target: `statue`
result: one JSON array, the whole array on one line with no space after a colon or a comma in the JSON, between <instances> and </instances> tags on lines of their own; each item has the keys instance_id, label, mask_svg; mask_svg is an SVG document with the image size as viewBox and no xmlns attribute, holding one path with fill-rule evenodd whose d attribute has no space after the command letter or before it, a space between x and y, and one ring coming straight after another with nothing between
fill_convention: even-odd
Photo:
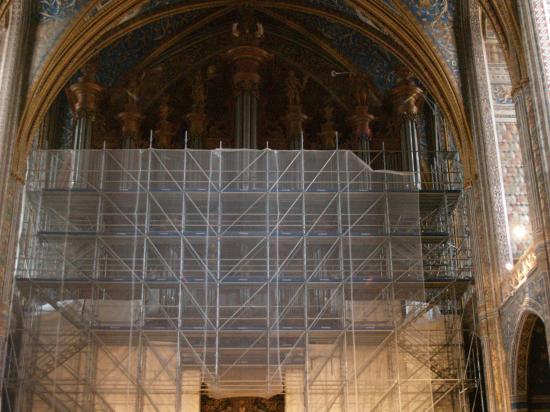
<instances>
[{"instance_id":1,"label":"statue","mask_svg":"<svg viewBox=\"0 0 550 412\"><path fill-rule=\"evenodd\" d=\"M322 149L334 149L336 140L336 132L333 119L334 113L334 108L331 104L327 102L323 110L325 121L321 126L321 133L319 133L319 137Z\"/></svg>"},{"instance_id":2,"label":"statue","mask_svg":"<svg viewBox=\"0 0 550 412\"><path fill-rule=\"evenodd\" d=\"M357 106L368 106L368 101L369 91L367 83L367 76L363 74L359 73L354 73L350 75L352 80L354 93Z\"/></svg>"},{"instance_id":3,"label":"statue","mask_svg":"<svg viewBox=\"0 0 550 412\"><path fill-rule=\"evenodd\" d=\"M157 124L157 128L155 132L158 144L163 148L170 148L173 144L172 139L176 134L179 126L170 120L173 110L169 103L170 99L168 95L161 96L159 111L159 120Z\"/></svg>"},{"instance_id":4,"label":"statue","mask_svg":"<svg viewBox=\"0 0 550 412\"><path fill-rule=\"evenodd\" d=\"M99 65L97 61L98 60L93 60L91 61L90 61L86 64L80 69L81 75L79 78L80 83L81 82L86 82L95 83L96 81L96 76L98 71Z\"/></svg>"},{"instance_id":5,"label":"statue","mask_svg":"<svg viewBox=\"0 0 550 412\"><path fill-rule=\"evenodd\" d=\"M330 124L332 124L333 120L334 107L331 105L327 103L324 108L323 110L325 119L325 123Z\"/></svg>"},{"instance_id":6,"label":"statue","mask_svg":"<svg viewBox=\"0 0 550 412\"><path fill-rule=\"evenodd\" d=\"M136 75L131 75L127 82L127 86L124 90L126 94L126 106L131 108L137 107L139 101L140 81Z\"/></svg>"},{"instance_id":7,"label":"statue","mask_svg":"<svg viewBox=\"0 0 550 412\"><path fill-rule=\"evenodd\" d=\"M247 412L244 400L240 400L239 405L239 407L238 412Z\"/></svg>"},{"instance_id":8,"label":"statue","mask_svg":"<svg viewBox=\"0 0 550 412\"><path fill-rule=\"evenodd\" d=\"M258 44L263 40L265 32L263 24L261 23L255 18L253 10L249 8L241 8L240 13L240 21L233 23L232 28L232 37L238 42L245 44Z\"/></svg>"},{"instance_id":9,"label":"statue","mask_svg":"<svg viewBox=\"0 0 550 412\"><path fill-rule=\"evenodd\" d=\"M294 72L295 71L290 70L286 82L286 92L289 106L296 105L301 105L301 95L305 89L310 76L306 76L301 82L297 77Z\"/></svg>"},{"instance_id":10,"label":"statue","mask_svg":"<svg viewBox=\"0 0 550 412\"><path fill-rule=\"evenodd\" d=\"M202 73L200 71L196 73L192 86L192 93L193 105L198 108L199 107L204 107L207 97L207 92L205 84Z\"/></svg>"}]
</instances>

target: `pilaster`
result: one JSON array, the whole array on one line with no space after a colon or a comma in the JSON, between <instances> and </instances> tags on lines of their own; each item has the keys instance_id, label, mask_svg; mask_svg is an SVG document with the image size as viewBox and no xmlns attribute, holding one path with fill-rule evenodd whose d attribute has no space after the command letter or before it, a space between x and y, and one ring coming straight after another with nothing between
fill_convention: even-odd
<instances>
[{"instance_id":1,"label":"pilaster","mask_svg":"<svg viewBox=\"0 0 550 412\"><path fill-rule=\"evenodd\" d=\"M526 55L527 71L529 77L516 86L514 95L520 135L526 146L526 150L531 156L530 161L531 175L527 184L535 189L532 200L533 206L532 212L537 214L530 219L537 220L538 232L534 234L537 245L537 264L539 268L546 272L550 266L550 88L550 38L548 24L546 20L544 1L540 0L518 1L518 6L522 31L522 38ZM544 265L544 269L539 266Z\"/></svg>"},{"instance_id":2,"label":"pilaster","mask_svg":"<svg viewBox=\"0 0 550 412\"><path fill-rule=\"evenodd\" d=\"M489 86L489 77L486 58L481 31L480 8L478 1L471 0L461 4L462 28L462 50L464 57L465 88L464 93L466 101L470 102L470 119L474 140L474 149L479 173L465 193L471 231L472 252L475 281L478 325L477 332L480 338L483 350L485 383L488 408L491 412L506 412L511 410L509 375L506 366L506 354L504 346L499 308L501 300L500 285L500 277L511 258L508 235L504 192L497 137Z\"/></svg>"},{"instance_id":3,"label":"pilaster","mask_svg":"<svg viewBox=\"0 0 550 412\"><path fill-rule=\"evenodd\" d=\"M12 288L19 221L22 183L10 174L11 164L15 148L17 127L20 116L20 110L25 93L26 77L28 70L26 55L31 45L30 36L32 26L31 21L32 0L12 0L9 12L9 25L1 54L0 81L1 86L0 91L0 231L2 235L0 243L0 391L3 383L7 340L9 332L9 316L12 294Z\"/></svg>"},{"instance_id":4,"label":"pilaster","mask_svg":"<svg viewBox=\"0 0 550 412\"><path fill-rule=\"evenodd\" d=\"M535 245L537 257L537 261L547 266L545 246L545 240L549 238L550 222L550 202L549 193L544 181L544 164L546 161L537 134L537 129L533 121L533 107L529 82L525 82L515 88L513 94L518 123L518 130L526 174L526 179L529 202L529 210L533 233L533 240Z\"/></svg>"}]
</instances>

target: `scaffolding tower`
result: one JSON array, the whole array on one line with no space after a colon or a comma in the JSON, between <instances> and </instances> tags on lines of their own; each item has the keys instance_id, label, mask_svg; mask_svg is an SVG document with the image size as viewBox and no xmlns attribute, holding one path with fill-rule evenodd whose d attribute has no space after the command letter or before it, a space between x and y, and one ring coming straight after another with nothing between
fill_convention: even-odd
<instances>
[{"instance_id":1,"label":"scaffolding tower","mask_svg":"<svg viewBox=\"0 0 550 412\"><path fill-rule=\"evenodd\" d=\"M463 334L462 315L471 276L468 247L460 208L461 186L447 155L445 171L420 191L409 173L375 170L371 166L386 169L386 153L370 153L368 163L350 151L264 150L225 149L207 150L40 150L33 153L29 164L16 281L16 335L19 351L12 359L8 382L14 411L199 411L201 390L213 398L285 395L285 411L471 411L467 393L477 387L477 375L469 368L475 363Z\"/></svg>"}]
</instances>

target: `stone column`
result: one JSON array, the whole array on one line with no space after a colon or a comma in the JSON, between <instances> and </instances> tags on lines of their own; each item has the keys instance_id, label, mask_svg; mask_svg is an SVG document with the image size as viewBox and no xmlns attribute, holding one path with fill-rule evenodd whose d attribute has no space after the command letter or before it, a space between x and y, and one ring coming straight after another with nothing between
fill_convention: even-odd
<instances>
[{"instance_id":1,"label":"stone column","mask_svg":"<svg viewBox=\"0 0 550 412\"><path fill-rule=\"evenodd\" d=\"M527 111L526 124L530 127L533 159L533 170L536 182L529 181L528 185L537 183L540 214L540 235L535 233L537 264L541 271L545 271L548 278L550 271L550 171L550 45L550 23L546 14L550 11L550 4L544 0L530 0L518 2L518 6L529 79L529 85L525 84L522 90L516 93L520 98L516 98L516 109L519 120L520 115L519 110L524 111L523 106ZM546 326L547 342L550 350L550 328ZM546 311L550 314L550 303L546 302ZM523 126L518 120L518 127L523 130Z\"/></svg>"},{"instance_id":2,"label":"stone column","mask_svg":"<svg viewBox=\"0 0 550 412\"><path fill-rule=\"evenodd\" d=\"M412 182L414 188L421 188L420 150L417 126L417 120L420 102L422 95L422 90L415 85L410 72L403 70L400 74L397 86L391 92L391 97L394 108L395 114L399 127L401 141L403 170L408 171L412 173Z\"/></svg>"},{"instance_id":3,"label":"stone column","mask_svg":"<svg viewBox=\"0 0 550 412\"><path fill-rule=\"evenodd\" d=\"M2 235L0 241L0 388L2 391L3 383L9 322L9 314L12 292L13 276L19 221L21 210L21 198L23 187L22 182L10 173L17 140L17 130L26 91L27 77L29 72L29 68L27 56L32 46L30 35L32 31L32 11L34 2L30 0L12 0L9 12L9 24L0 54L0 208L0 231Z\"/></svg>"},{"instance_id":4,"label":"stone column","mask_svg":"<svg viewBox=\"0 0 550 412\"><path fill-rule=\"evenodd\" d=\"M537 263L540 269L548 271L550 267L550 94L550 60L548 56L550 52L550 36L546 13L544 0L531 0L518 3L520 22L522 32L523 48L525 52L526 70L529 78L514 86L513 94L518 122L518 130L522 147L525 152L524 157L527 185L530 190L529 195L530 216L532 224L534 242L536 243Z\"/></svg>"},{"instance_id":5,"label":"stone column","mask_svg":"<svg viewBox=\"0 0 550 412\"><path fill-rule=\"evenodd\" d=\"M517 124L526 178L530 218L533 234L533 240L537 243L543 243L546 237L544 231L545 223L550 224L550 219L548 213L550 213L548 192L544 180L544 165L549 160L542 158L543 154L538 139L537 132L533 123L532 104L529 83L527 82L513 89L513 96L517 118Z\"/></svg>"},{"instance_id":6,"label":"stone column","mask_svg":"<svg viewBox=\"0 0 550 412\"><path fill-rule=\"evenodd\" d=\"M301 412L305 410L304 376L304 370L297 368L287 368L284 373L285 389L285 412Z\"/></svg>"},{"instance_id":7,"label":"stone column","mask_svg":"<svg viewBox=\"0 0 550 412\"><path fill-rule=\"evenodd\" d=\"M478 174L464 193L471 234L471 247L475 282L476 314L478 319L477 330L482 346L483 353L485 388L489 412L507 412L511 410L510 397L510 389L506 364L507 353L504 348L499 309L501 302L501 276L510 257L504 194L495 126L489 83L489 79L481 29L480 6L476 0L460 2L461 12L462 37L460 43L465 61L464 102L470 102L469 109L470 126L472 131Z\"/></svg>"},{"instance_id":8,"label":"stone column","mask_svg":"<svg viewBox=\"0 0 550 412\"><path fill-rule=\"evenodd\" d=\"M200 370L194 369L185 369L182 371L181 382L181 408L177 411L186 412L200 412L201 379L201 375Z\"/></svg>"},{"instance_id":9,"label":"stone column","mask_svg":"<svg viewBox=\"0 0 550 412\"><path fill-rule=\"evenodd\" d=\"M471 245L473 253L473 263L474 269L477 273L475 280L477 318L479 323L477 331L482 345L487 402L491 412L505 412L510 411L510 394L505 352L499 312L500 300L500 280L498 276L498 270L494 266L494 259L490 257L496 253L491 237L490 225L487 225L490 213L483 195L485 191L482 187L482 183L478 178L471 187L465 190L465 200L469 213L469 223L471 231Z\"/></svg>"}]
</instances>

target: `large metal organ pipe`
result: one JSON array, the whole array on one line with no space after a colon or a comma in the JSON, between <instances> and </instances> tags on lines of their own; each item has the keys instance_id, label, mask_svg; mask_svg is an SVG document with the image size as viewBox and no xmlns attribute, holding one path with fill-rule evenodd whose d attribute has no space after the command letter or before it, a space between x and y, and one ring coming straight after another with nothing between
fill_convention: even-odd
<instances>
[{"instance_id":1,"label":"large metal organ pipe","mask_svg":"<svg viewBox=\"0 0 550 412\"><path fill-rule=\"evenodd\" d=\"M235 96L235 148L258 148L257 126L258 118L258 107L259 89L261 78L259 71L261 64L272 56L264 50L256 46L250 45L244 45L233 48L227 52L227 56L232 60L234 65L233 84Z\"/></svg>"},{"instance_id":2,"label":"large metal organ pipe","mask_svg":"<svg viewBox=\"0 0 550 412\"><path fill-rule=\"evenodd\" d=\"M74 160L73 175L71 178L73 185L86 181L83 172L88 169L88 165L84 164L84 158L80 156L80 151L92 148L92 138L93 124L96 119L99 107L100 98L104 89L96 82L97 65L94 63L90 63L81 69L81 75L76 82L68 88L67 93L75 117L73 138Z\"/></svg>"}]
</instances>

